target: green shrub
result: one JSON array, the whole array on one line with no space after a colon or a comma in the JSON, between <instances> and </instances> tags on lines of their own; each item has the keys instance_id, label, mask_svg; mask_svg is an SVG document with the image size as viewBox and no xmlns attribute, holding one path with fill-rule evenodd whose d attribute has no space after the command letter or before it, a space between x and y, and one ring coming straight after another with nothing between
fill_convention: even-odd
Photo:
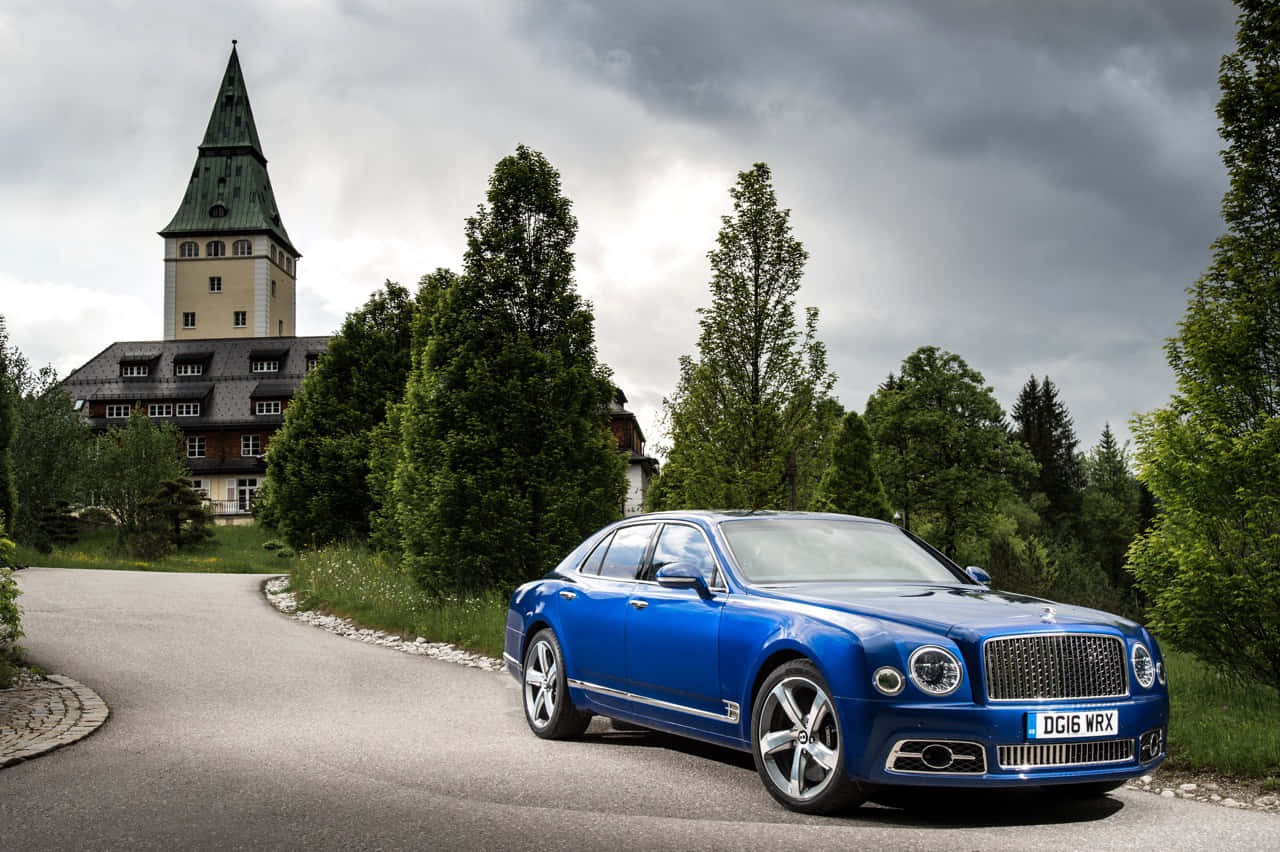
<instances>
[{"instance_id":1,"label":"green shrub","mask_svg":"<svg viewBox=\"0 0 1280 852\"><path fill-rule=\"evenodd\" d=\"M270 539L262 544L263 549L270 551L275 551L285 547L284 543L277 539Z\"/></svg>"},{"instance_id":2,"label":"green shrub","mask_svg":"<svg viewBox=\"0 0 1280 852\"><path fill-rule=\"evenodd\" d=\"M20 652L16 642L23 634L21 627L21 610L16 600L21 593L11 570L8 566L14 558L15 548L13 542L5 538L0 538L0 689L8 686L14 674L14 670L8 661Z\"/></svg>"},{"instance_id":3,"label":"green shrub","mask_svg":"<svg viewBox=\"0 0 1280 852\"><path fill-rule=\"evenodd\" d=\"M297 553L291 547L284 546L277 549L276 554L277 557L289 559L296 557Z\"/></svg>"}]
</instances>

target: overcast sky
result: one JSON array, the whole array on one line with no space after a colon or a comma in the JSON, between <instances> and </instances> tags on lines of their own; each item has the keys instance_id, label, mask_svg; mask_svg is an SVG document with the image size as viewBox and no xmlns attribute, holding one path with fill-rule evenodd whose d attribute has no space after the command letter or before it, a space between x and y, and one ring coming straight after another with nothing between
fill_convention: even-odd
<instances>
[{"instance_id":1,"label":"overcast sky","mask_svg":"<svg viewBox=\"0 0 1280 852\"><path fill-rule=\"evenodd\" d=\"M612 367L653 446L661 441L658 411L676 381L678 355L696 351L697 307L708 303L707 258L738 171L764 160L810 258L798 303L816 306L843 405L862 411L870 391L916 347L935 344L961 355L987 378L1007 411L1029 374L1052 376L1074 416L1082 447L1093 445L1106 420L1126 435L1129 416L1165 403L1174 385L1162 349L1185 307L1185 290L1206 269L1225 185L1215 113L1218 60L1233 47L1234 7L1222 0L953 0L546 2L227 0L211 5L156 0L6 1L0 9L0 197L0 305L14 342L36 365L52 363L62 376L114 341L162 337L163 228L180 202L234 37L283 221L299 251L298 334L329 334L387 278L411 285L435 267L460 268L464 220L482 199L494 163L521 142L543 152L559 170L579 221L576 283L595 308L599 356Z\"/></svg>"}]
</instances>

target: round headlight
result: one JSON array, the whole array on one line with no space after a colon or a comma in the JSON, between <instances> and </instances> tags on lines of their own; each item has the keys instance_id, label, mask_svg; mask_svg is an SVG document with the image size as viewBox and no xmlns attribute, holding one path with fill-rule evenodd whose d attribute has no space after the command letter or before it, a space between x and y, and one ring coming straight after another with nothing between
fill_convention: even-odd
<instances>
[{"instance_id":1,"label":"round headlight","mask_svg":"<svg viewBox=\"0 0 1280 852\"><path fill-rule=\"evenodd\" d=\"M1132 652L1132 663L1135 676L1139 684L1145 689L1151 688L1155 682L1156 674L1155 666L1149 650L1143 645L1139 643L1134 645Z\"/></svg>"},{"instance_id":2,"label":"round headlight","mask_svg":"<svg viewBox=\"0 0 1280 852\"><path fill-rule=\"evenodd\" d=\"M901 693L905 685L905 680L901 672L890 666L885 666L876 670L873 675L873 684L878 691L887 696L895 696Z\"/></svg>"},{"instance_id":3,"label":"round headlight","mask_svg":"<svg viewBox=\"0 0 1280 852\"><path fill-rule=\"evenodd\" d=\"M915 650L910 656L908 666L911 679L917 687L927 694L941 697L953 693L959 686L964 672L959 661L951 652L937 646L924 646Z\"/></svg>"}]
</instances>

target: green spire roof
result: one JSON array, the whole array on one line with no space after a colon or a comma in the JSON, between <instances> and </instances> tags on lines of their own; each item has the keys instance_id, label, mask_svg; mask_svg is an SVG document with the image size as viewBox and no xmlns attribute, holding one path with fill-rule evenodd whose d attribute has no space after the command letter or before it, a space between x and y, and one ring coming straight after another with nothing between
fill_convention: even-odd
<instances>
[{"instance_id":1,"label":"green spire roof","mask_svg":"<svg viewBox=\"0 0 1280 852\"><path fill-rule=\"evenodd\" d=\"M298 255L284 228L275 200L234 42L232 50L182 203L169 224L159 233L163 236L191 236L216 233L269 233Z\"/></svg>"}]
</instances>

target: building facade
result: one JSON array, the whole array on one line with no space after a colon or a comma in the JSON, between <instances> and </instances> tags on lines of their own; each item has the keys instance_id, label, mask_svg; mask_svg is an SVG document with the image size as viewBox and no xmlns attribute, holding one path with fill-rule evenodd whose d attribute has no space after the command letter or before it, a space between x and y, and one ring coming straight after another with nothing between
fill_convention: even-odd
<instances>
[{"instance_id":1,"label":"building facade","mask_svg":"<svg viewBox=\"0 0 1280 852\"><path fill-rule=\"evenodd\" d=\"M627 473L628 489L624 499L623 514L629 516L642 512L649 485L658 472L658 460L645 454L645 438L635 414L626 409L627 398L620 388L615 388L614 398L611 403L609 424L620 451L627 457L628 463Z\"/></svg>"},{"instance_id":2,"label":"building facade","mask_svg":"<svg viewBox=\"0 0 1280 852\"><path fill-rule=\"evenodd\" d=\"M176 213L160 233L164 247L164 308L162 341L115 342L66 378L62 385L95 432L123 425L134 409L180 429L193 487L203 495L219 520L248 519L265 475L264 455L298 386L327 348L328 337L296 337L297 264L301 256L286 232L276 203L234 43L193 168Z\"/></svg>"}]
</instances>

